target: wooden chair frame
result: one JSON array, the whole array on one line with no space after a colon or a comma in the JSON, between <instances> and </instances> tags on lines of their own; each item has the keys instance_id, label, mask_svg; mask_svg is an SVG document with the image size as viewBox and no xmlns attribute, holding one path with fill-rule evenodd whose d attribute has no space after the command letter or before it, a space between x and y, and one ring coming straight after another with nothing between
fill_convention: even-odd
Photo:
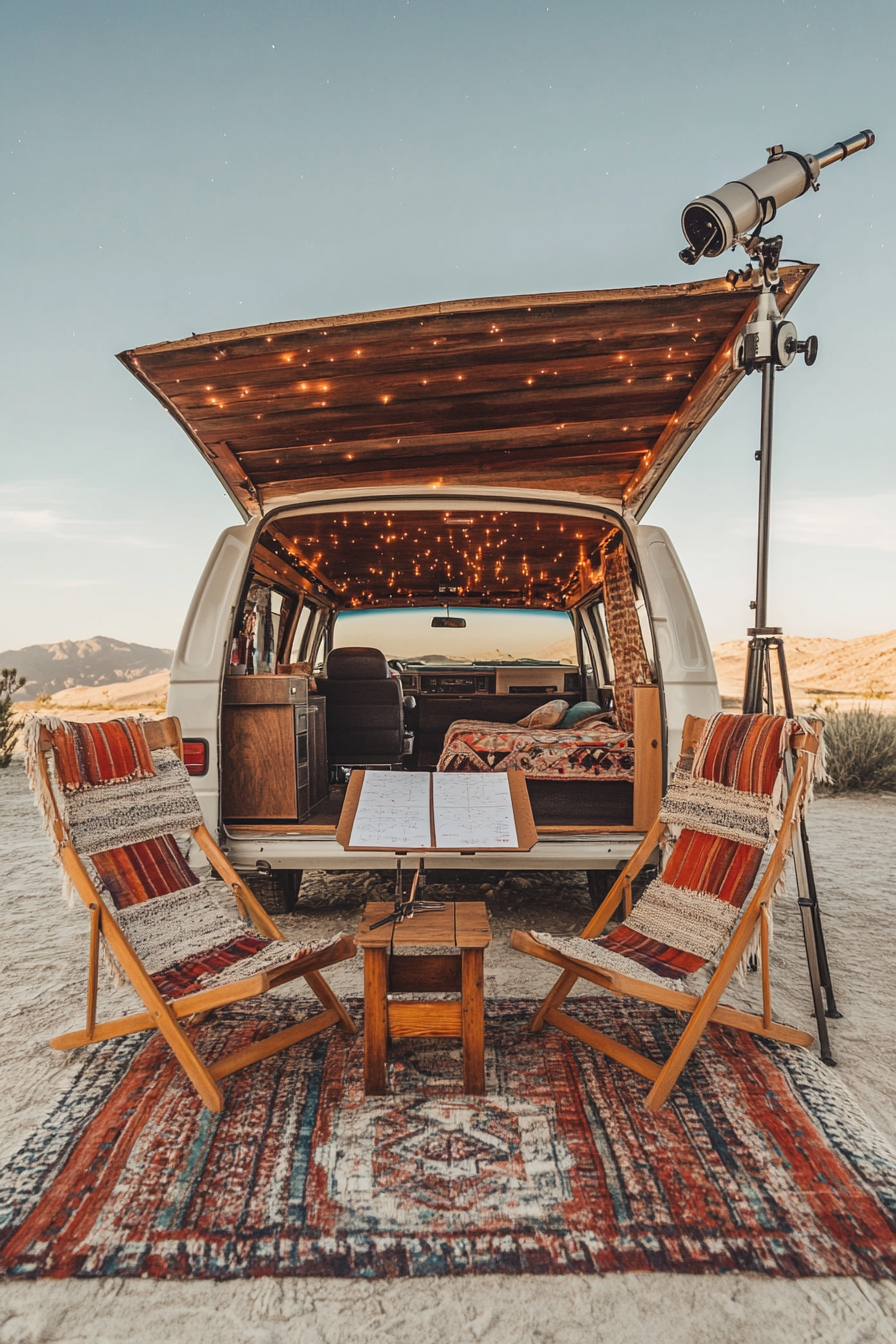
<instances>
[{"instance_id":1,"label":"wooden chair frame","mask_svg":"<svg viewBox=\"0 0 896 1344\"><path fill-rule=\"evenodd\" d=\"M801 751L788 796L782 825L764 875L745 908L732 937L702 996L656 985L582 961L541 944L527 932L513 931L510 944L517 950L563 968L562 973L528 1025L529 1032L539 1032L547 1023L583 1041L645 1077L652 1083L644 1105L655 1112L663 1106L710 1022L794 1045L810 1046L814 1036L772 1020L769 972L769 904L788 857L795 827L799 825L799 807L808 787L819 738L803 733L793 736L790 746ZM678 1042L663 1066L561 1011L563 1004L579 977L621 997L631 997L673 1009L690 1017ZM580 936L585 940L599 937L621 903L626 917L632 909L631 883L656 850L666 826L657 818ZM758 922L761 958L762 1012L759 1016L721 1005L720 1000L749 944ZM688 715L683 732L683 749L693 748L706 722Z\"/></svg>"},{"instance_id":2,"label":"wooden chair frame","mask_svg":"<svg viewBox=\"0 0 896 1344\"><path fill-rule=\"evenodd\" d=\"M356 955L354 940L343 934L337 943L294 964L268 970L236 982L169 1001L164 998L100 898L61 817L51 785L47 760L53 749L52 734L43 727L39 738L38 765L43 785L52 804L51 822L62 867L91 914L86 1027L51 1039L51 1048L66 1050L151 1029L160 1031L208 1110L220 1112L225 1102L217 1081L334 1025L346 1034L354 1034L356 1026L319 971ZM297 978L304 978L325 1011L305 1021L268 1036L207 1066L180 1024L187 1018L197 1024L215 1008L246 1000ZM102 1023L96 1021L97 991L101 936L105 940L145 1006L145 1011ZM225 857L207 828L202 824L190 832L220 877L231 886L241 918L250 918L261 936L282 941L284 936ZM180 725L176 718L143 724L150 750L170 747L183 759Z\"/></svg>"}]
</instances>

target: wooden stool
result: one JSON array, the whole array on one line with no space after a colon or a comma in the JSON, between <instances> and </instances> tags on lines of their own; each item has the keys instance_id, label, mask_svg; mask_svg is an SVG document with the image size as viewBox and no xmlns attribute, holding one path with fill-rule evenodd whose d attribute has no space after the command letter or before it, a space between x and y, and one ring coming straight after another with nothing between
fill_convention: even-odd
<instances>
[{"instance_id":1,"label":"wooden stool","mask_svg":"<svg viewBox=\"0 0 896 1344\"><path fill-rule=\"evenodd\" d=\"M384 1096L387 1092L387 1048L390 1037L460 1037L463 1043L464 1093L481 1095L485 1092L484 1037L483 954L492 939L484 902L445 903L444 910L414 913L413 918L387 924L372 931L369 926L393 912L392 902L369 902L354 942L364 950L365 1036L365 1094ZM460 992L460 1001L387 1001L389 993ZM461 956L450 954L391 955L403 949L433 945L460 948Z\"/></svg>"}]
</instances>

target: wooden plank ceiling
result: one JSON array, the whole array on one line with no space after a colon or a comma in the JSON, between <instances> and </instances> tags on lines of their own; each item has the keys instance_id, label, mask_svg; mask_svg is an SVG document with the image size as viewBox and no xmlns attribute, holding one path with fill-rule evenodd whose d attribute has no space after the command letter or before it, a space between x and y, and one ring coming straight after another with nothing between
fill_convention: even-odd
<instances>
[{"instance_id":1,"label":"wooden plank ceiling","mask_svg":"<svg viewBox=\"0 0 896 1344\"><path fill-rule=\"evenodd\" d=\"M396 485L494 485L565 489L616 501L642 513L688 446L743 375L730 368L731 338L752 313L755 290L720 279L669 286L472 300L225 331L125 351L118 357L182 425L247 517L311 490ZM786 313L816 268L802 264L783 268L779 308Z\"/></svg>"},{"instance_id":2,"label":"wooden plank ceiling","mask_svg":"<svg viewBox=\"0 0 896 1344\"><path fill-rule=\"evenodd\" d=\"M362 512L324 511L276 518L262 532L260 545L310 579L321 582L340 606L354 607L435 605L503 605L561 610L595 583L602 562L601 547L619 529L601 517L493 510L447 511L374 509Z\"/></svg>"}]
</instances>

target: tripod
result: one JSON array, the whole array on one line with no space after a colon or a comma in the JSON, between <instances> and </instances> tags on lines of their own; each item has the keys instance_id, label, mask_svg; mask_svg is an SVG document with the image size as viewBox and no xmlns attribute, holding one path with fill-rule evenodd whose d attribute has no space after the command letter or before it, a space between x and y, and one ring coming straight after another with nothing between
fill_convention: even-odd
<instances>
[{"instance_id":1,"label":"tripod","mask_svg":"<svg viewBox=\"0 0 896 1344\"><path fill-rule=\"evenodd\" d=\"M751 238L746 251L759 259L759 270L746 273L762 280L754 320L746 326L734 349L735 364L749 374L760 366L762 375L760 448L756 455L760 463L756 598L752 604L757 624L748 630L749 642L742 712L774 714L771 650L776 651L784 711L788 718L793 718L793 705L781 628L767 625L767 608L772 446L775 372L791 364L797 353L803 353L807 364L813 364L817 351L816 337L799 343L793 323L782 321L774 298L782 238ZM805 823L801 820L793 854L798 897L821 1059L834 1066L826 1019L843 1016L837 1009L829 967ZM786 762L788 783L792 782L794 761L789 753Z\"/></svg>"}]
</instances>

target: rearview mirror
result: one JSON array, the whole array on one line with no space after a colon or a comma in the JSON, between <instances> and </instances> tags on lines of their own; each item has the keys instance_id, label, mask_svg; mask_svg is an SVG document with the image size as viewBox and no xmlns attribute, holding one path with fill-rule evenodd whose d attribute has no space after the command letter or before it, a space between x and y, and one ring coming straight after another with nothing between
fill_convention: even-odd
<instances>
[{"instance_id":1,"label":"rearview mirror","mask_svg":"<svg viewBox=\"0 0 896 1344\"><path fill-rule=\"evenodd\" d=\"M466 628L466 622L464 618L448 617L432 617L431 624L431 628L439 628L462 629Z\"/></svg>"}]
</instances>

